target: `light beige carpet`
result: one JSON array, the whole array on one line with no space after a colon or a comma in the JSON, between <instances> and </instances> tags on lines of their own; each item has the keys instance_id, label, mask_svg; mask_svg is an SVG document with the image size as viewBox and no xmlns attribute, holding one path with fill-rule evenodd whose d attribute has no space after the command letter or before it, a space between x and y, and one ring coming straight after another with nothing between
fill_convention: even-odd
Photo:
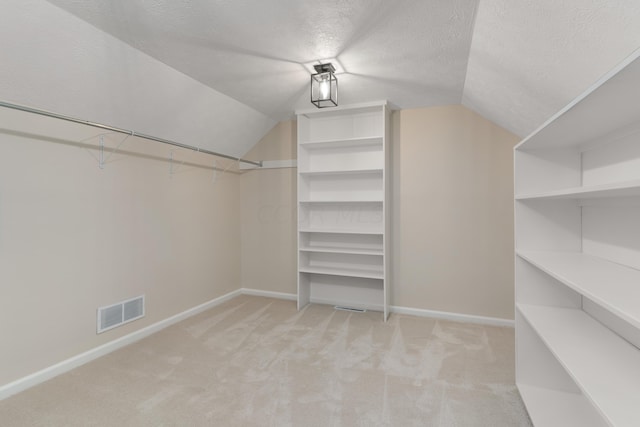
<instances>
[{"instance_id":1,"label":"light beige carpet","mask_svg":"<svg viewBox=\"0 0 640 427\"><path fill-rule=\"evenodd\" d=\"M393 314L385 324L380 313L370 312L364 314L336 311L330 306L311 305L298 313L293 302L242 296L75 370L0 402L0 426L444 426L527 426L531 425L514 383L514 331L510 328L490 327Z\"/></svg>"}]
</instances>

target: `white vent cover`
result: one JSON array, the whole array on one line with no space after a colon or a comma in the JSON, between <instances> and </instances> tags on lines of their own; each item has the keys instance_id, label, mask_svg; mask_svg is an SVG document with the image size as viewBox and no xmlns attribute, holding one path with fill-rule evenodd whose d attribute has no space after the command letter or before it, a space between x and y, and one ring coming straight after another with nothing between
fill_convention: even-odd
<instances>
[{"instance_id":1,"label":"white vent cover","mask_svg":"<svg viewBox=\"0 0 640 427\"><path fill-rule=\"evenodd\" d=\"M144 303L144 295L108 306L98 308L97 315L97 332L98 334L138 319L145 316Z\"/></svg>"}]
</instances>

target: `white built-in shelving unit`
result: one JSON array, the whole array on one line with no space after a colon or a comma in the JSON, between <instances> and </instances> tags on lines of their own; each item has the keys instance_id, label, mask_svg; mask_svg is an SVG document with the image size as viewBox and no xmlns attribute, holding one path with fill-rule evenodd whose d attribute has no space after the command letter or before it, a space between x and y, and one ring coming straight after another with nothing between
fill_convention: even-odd
<instances>
[{"instance_id":1,"label":"white built-in shelving unit","mask_svg":"<svg viewBox=\"0 0 640 427\"><path fill-rule=\"evenodd\" d=\"M324 109L297 111L298 125L298 307L302 308L310 302L330 304L349 308L378 310L384 312L384 319L388 317L389 269L390 240L389 235L390 213L390 183L389 110L386 102L371 103Z\"/></svg>"},{"instance_id":2,"label":"white built-in shelving unit","mask_svg":"<svg viewBox=\"0 0 640 427\"><path fill-rule=\"evenodd\" d=\"M517 385L535 426L640 426L640 50L639 50L515 147L516 285L516 369Z\"/></svg>"}]
</instances>

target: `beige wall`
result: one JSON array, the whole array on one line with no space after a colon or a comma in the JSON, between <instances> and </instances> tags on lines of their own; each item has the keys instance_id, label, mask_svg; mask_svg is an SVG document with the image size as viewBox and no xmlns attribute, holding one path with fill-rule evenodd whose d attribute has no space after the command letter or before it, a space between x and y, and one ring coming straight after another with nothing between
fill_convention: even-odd
<instances>
[{"instance_id":1,"label":"beige wall","mask_svg":"<svg viewBox=\"0 0 640 427\"><path fill-rule=\"evenodd\" d=\"M216 183L211 169L185 164L170 178L167 147L157 143L128 141L122 146L129 154L116 153L102 171L88 149L60 140L53 142L4 131L0 135L0 312L3 320L0 324L0 386L239 288L240 255L239 236L239 175L218 173ZM146 294L146 317L96 336L96 308L140 295ZM181 150L175 153L177 159L211 166L213 157Z\"/></svg>"},{"instance_id":2,"label":"beige wall","mask_svg":"<svg viewBox=\"0 0 640 427\"><path fill-rule=\"evenodd\" d=\"M394 143L393 151L394 163L393 180L394 218L392 234L394 245L393 305L501 318L513 319L513 252L512 149L518 138L462 106L442 107L396 111L393 115ZM253 171L241 177L242 216L242 287L296 294L295 215L295 169ZM295 122L284 122L275 127L249 154L256 159L295 159Z\"/></svg>"},{"instance_id":3,"label":"beige wall","mask_svg":"<svg viewBox=\"0 0 640 427\"><path fill-rule=\"evenodd\" d=\"M255 170L244 173L240 179L241 197L241 279L242 287L274 292L296 293L297 244L296 209L296 168L291 168ZM285 121L275 126L245 157L256 160L281 160L296 159L296 121Z\"/></svg>"},{"instance_id":4,"label":"beige wall","mask_svg":"<svg viewBox=\"0 0 640 427\"><path fill-rule=\"evenodd\" d=\"M393 222L394 260L393 305L502 318L513 319L514 294L513 249L513 174L512 149L519 138L462 106L441 107L398 111L393 114L394 150Z\"/></svg>"},{"instance_id":5,"label":"beige wall","mask_svg":"<svg viewBox=\"0 0 640 427\"><path fill-rule=\"evenodd\" d=\"M0 355L0 386L241 287L296 294L295 168L252 171L241 174L217 172L214 182L211 157L182 150L175 152L177 161L187 160L174 175L169 176L168 147L153 143L129 140L101 171L87 148L59 140L48 141L11 132L0 132L0 300L2 348ZM394 140L394 262L393 305L513 319L512 148L517 138L462 106L397 111L393 114ZM147 300L147 317L100 335L95 335L96 308L145 293ZM277 124L247 156L259 160L296 159L295 120ZM220 159L217 164L224 169L230 164Z\"/></svg>"}]
</instances>

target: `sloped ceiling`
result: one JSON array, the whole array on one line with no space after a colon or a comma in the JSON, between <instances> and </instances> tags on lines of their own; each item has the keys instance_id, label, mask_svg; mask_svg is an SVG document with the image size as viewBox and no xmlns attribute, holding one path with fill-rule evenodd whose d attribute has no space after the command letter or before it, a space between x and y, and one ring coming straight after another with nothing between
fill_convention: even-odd
<instances>
[{"instance_id":1,"label":"sloped ceiling","mask_svg":"<svg viewBox=\"0 0 640 427\"><path fill-rule=\"evenodd\" d=\"M276 120L290 118L295 108L309 108L307 62L336 57L346 73L339 75L341 104L387 99L399 109L461 103L518 135L525 136L640 45L640 2L635 0L327 0L322 2L306 0L205 0L182 1L167 0L48 0L56 5L168 65Z\"/></svg>"},{"instance_id":2,"label":"sloped ceiling","mask_svg":"<svg viewBox=\"0 0 640 427\"><path fill-rule=\"evenodd\" d=\"M469 59L462 103L489 119L520 136L526 136L635 50L640 47L640 0L480 0Z\"/></svg>"}]
</instances>

